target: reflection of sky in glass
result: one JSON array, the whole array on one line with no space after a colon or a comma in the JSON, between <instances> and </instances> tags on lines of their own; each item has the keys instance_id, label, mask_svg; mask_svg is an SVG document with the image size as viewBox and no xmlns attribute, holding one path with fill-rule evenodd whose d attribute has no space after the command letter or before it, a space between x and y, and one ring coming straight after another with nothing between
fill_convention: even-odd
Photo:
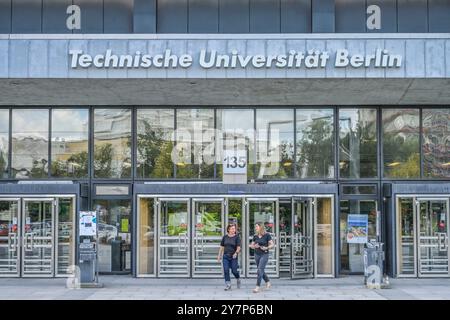
<instances>
[{"instance_id":1,"label":"reflection of sky in glass","mask_svg":"<svg viewBox=\"0 0 450 320\"><path fill-rule=\"evenodd\" d=\"M356 132L359 126L363 127L367 126L372 123L375 123L376 119L376 109L367 109L361 108L363 109L341 109L339 112L340 137L345 137L347 133L351 130L351 131ZM373 130L372 134L374 135L377 133ZM372 127L375 129L375 126Z\"/></svg>"},{"instance_id":2,"label":"reflection of sky in glass","mask_svg":"<svg viewBox=\"0 0 450 320\"><path fill-rule=\"evenodd\" d=\"M320 120L326 122L331 128L331 132L333 132L333 119L334 117L332 109L310 110L312 109L297 109L296 120L297 137L297 141L302 140L309 131L313 125L315 121L319 121Z\"/></svg>"},{"instance_id":3,"label":"reflection of sky in glass","mask_svg":"<svg viewBox=\"0 0 450 320\"><path fill-rule=\"evenodd\" d=\"M88 136L88 118L89 118L87 109L56 109L52 111L52 141L74 141L87 140Z\"/></svg>"},{"instance_id":4,"label":"reflection of sky in glass","mask_svg":"<svg viewBox=\"0 0 450 320\"><path fill-rule=\"evenodd\" d=\"M238 110L228 109L226 110L218 110L218 115L220 119L220 123L218 124L222 130L241 130L245 131L254 128L254 123L253 110L245 109L247 110Z\"/></svg>"},{"instance_id":5,"label":"reflection of sky in glass","mask_svg":"<svg viewBox=\"0 0 450 320\"><path fill-rule=\"evenodd\" d=\"M8 133L9 127L9 110L0 110L0 134L4 133Z\"/></svg>"},{"instance_id":6,"label":"reflection of sky in glass","mask_svg":"<svg viewBox=\"0 0 450 320\"><path fill-rule=\"evenodd\" d=\"M293 121L294 117L292 109L283 109L271 110L257 109L257 128L258 140L262 140L269 139L276 129L279 133L280 144L289 143L293 143L294 138L293 135ZM265 132L263 136L259 135L262 129L264 133ZM278 144L274 141L273 143Z\"/></svg>"},{"instance_id":7,"label":"reflection of sky in glass","mask_svg":"<svg viewBox=\"0 0 450 320\"><path fill-rule=\"evenodd\" d=\"M26 137L34 138L38 138L46 140L48 139L48 110L38 109L16 109L12 111L12 126L13 138L18 139Z\"/></svg>"},{"instance_id":8,"label":"reflection of sky in glass","mask_svg":"<svg viewBox=\"0 0 450 320\"><path fill-rule=\"evenodd\" d=\"M137 114L138 134L144 134L146 128L143 124L147 124L150 126L150 130L158 133L162 133L165 139L170 140L172 132L174 128L174 109L138 109Z\"/></svg>"}]
</instances>

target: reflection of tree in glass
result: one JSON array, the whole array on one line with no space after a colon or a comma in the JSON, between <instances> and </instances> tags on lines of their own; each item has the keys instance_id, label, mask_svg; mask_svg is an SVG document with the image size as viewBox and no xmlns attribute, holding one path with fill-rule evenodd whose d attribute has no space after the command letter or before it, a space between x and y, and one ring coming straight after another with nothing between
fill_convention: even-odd
<instances>
[{"instance_id":1,"label":"reflection of tree in glass","mask_svg":"<svg viewBox=\"0 0 450 320\"><path fill-rule=\"evenodd\" d=\"M143 120L139 123L141 127L137 135L137 149L139 162L137 170L138 172L138 176L142 178L148 177L163 178L168 178L173 177L173 163L171 159L171 153L173 146L173 142L167 140L165 132L161 129L152 127L148 120Z\"/></svg>"},{"instance_id":2,"label":"reflection of tree in glass","mask_svg":"<svg viewBox=\"0 0 450 320\"><path fill-rule=\"evenodd\" d=\"M349 178L372 177L377 177L377 160L376 122L372 121L365 121L361 120L357 121L355 130L352 129L351 118L341 118L341 127L346 128L345 124L348 120L350 128L348 131L340 131L346 135L340 137L340 160L342 164L341 167L341 176Z\"/></svg>"},{"instance_id":3,"label":"reflection of tree in glass","mask_svg":"<svg viewBox=\"0 0 450 320\"><path fill-rule=\"evenodd\" d=\"M420 163L419 144L419 140L417 136L404 137L399 135L398 133L385 133L383 136L383 148L385 164L396 164L393 166L389 166L385 167L385 176L399 178L414 178L420 176Z\"/></svg>"},{"instance_id":4,"label":"reflection of tree in glass","mask_svg":"<svg viewBox=\"0 0 450 320\"><path fill-rule=\"evenodd\" d=\"M62 160L52 160L52 175L58 177L74 177L79 178L86 177L88 173L88 153L84 151L83 152L72 154L66 161Z\"/></svg>"},{"instance_id":5,"label":"reflection of tree in glass","mask_svg":"<svg viewBox=\"0 0 450 320\"><path fill-rule=\"evenodd\" d=\"M297 142L297 165L300 177L326 177L329 170L329 166L333 164L333 127L329 120L321 119L313 121L311 125L309 126L302 132L301 137Z\"/></svg>"},{"instance_id":6,"label":"reflection of tree in glass","mask_svg":"<svg viewBox=\"0 0 450 320\"><path fill-rule=\"evenodd\" d=\"M113 152L113 148L111 143L107 143L99 146L95 146L94 155L94 168L96 177L111 177L113 172L112 167Z\"/></svg>"}]
</instances>

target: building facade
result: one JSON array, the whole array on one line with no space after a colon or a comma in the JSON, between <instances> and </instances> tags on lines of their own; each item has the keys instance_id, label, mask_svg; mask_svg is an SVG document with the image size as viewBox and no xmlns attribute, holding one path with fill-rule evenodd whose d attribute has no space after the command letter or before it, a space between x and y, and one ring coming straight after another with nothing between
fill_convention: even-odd
<instances>
[{"instance_id":1,"label":"building facade","mask_svg":"<svg viewBox=\"0 0 450 320\"><path fill-rule=\"evenodd\" d=\"M378 240L384 243L386 273L394 277L449 277L450 143L450 1L443 0L133 0L0 0L0 277L51 277L71 274L78 260L78 211L97 210L98 218L99 271L108 274L127 274L138 277L221 277L222 271L216 255L227 224L236 223L244 244L239 266L244 277L255 277L254 253L245 244L253 237L255 222L263 222L276 241L267 269L272 276L289 278L332 277L363 272L363 251L366 241Z\"/></svg>"}]
</instances>

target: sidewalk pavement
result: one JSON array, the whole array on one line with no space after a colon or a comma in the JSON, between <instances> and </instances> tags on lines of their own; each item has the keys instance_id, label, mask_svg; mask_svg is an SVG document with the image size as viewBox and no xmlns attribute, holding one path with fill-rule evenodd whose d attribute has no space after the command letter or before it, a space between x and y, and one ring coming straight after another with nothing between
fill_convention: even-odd
<instances>
[{"instance_id":1,"label":"sidewalk pavement","mask_svg":"<svg viewBox=\"0 0 450 320\"><path fill-rule=\"evenodd\" d=\"M234 279L232 283L233 287L231 291L224 291L223 279L162 279L134 278L130 276L100 276L99 281L105 286L101 288L71 289L66 287L67 279L62 278L50 279L23 278L19 279L7 278L0 278L0 300L28 299L37 300L120 300L124 299L141 300L257 300L265 299L282 300L405 300L425 299L430 300L450 300L450 279L390 279L391 288L375 290L366 288L363 284L363 276L351 276L332 279L316 279L300 280L272 279L272 288L256 294L251 291L255 284L255 279L243 279L241 288L237 290Z\"/></svg>"}]
</instances>

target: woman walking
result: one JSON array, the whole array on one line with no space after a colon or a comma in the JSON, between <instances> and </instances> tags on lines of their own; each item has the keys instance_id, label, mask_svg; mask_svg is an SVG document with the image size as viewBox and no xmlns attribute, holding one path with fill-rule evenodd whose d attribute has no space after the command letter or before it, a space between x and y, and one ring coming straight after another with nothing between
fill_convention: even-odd
<instances>
[{"instance_id":1,"label":"woman walking","mask_svg":"<svg viewBox=\"0 0 450 320\"><path fill-rule=\"evenodd\" d=\"M254 294L260 292L261 281L263 278L266 284L266 289L270 289L271 284L269 279L265 272L265 268L267 264L269 257L269 250L274 247L274 243L270 234L265 231L265 227L263 223L255 223L255 234L252 242L249 247L255 250L255 254L254 254L257 267L257 281L256 286L253 290Z\"/></svg>"},{"instance_id":2,"label":"woman walking","mask_svg":"<svg viewBox=\"0 0 450 320\"><path fill-rule=\"evenodd\" d=\"M222 239L217 260L220 262L222 259L224 273L225 283L226 285L224 290L231 290L230 268L237 281L237 288L239 289L241 284L240 279L238 268L238 255L241 249L241 240L239 236L236 232L236 226L233 224L229 224L227 227L227 233Z\"/></svg>"}]
</instances>

